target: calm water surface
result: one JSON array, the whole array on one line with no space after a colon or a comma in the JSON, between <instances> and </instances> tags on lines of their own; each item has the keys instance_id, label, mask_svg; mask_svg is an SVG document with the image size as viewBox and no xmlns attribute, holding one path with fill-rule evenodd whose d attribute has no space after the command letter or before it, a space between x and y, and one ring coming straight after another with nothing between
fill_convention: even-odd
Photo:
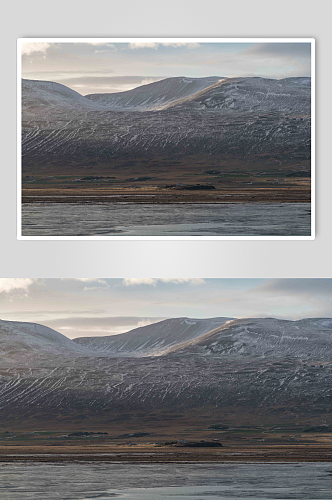
<instances>
[{"instance_id":1,"label":"calm water surface","mask_svg":"<svg viewBox=\"0 0 332 500\"><path fill-rule=\"evenodd\" d=\"M22 232L23 236L150 236L309 236L311 227L310 204L306 203L284 203L203 204L196 205L184 204L161 205L121 203L117 204L107 203L81 205L73 203L36 203L32 204L24 204L22 210Z\"/></svg>"},{"instance_id":2,"label":"calm water surface","mask_svg":"<svg viewBox=\"0 0 332 500\"><path fill-rule=\"evenodd\" d=\"M26 463L9 464L4 463L0 465L0 500L90 500L94 499L105 500L227 500L332 500L332 463L264 464L152 464L145 465L118 463L80 463L60 464Z\"/></svg>"}]
</instances>

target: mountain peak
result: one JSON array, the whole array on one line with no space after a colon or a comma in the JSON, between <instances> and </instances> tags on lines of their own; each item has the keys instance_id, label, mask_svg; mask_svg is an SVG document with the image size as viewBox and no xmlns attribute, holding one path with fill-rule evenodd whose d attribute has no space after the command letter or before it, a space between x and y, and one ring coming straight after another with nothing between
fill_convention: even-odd
<instances>
[{"instance_id":1,"label":"mountain peak","mask_svg":"<svg viewBox=\"0 0 332 500\"><path fill-rule=\"evenodd\" d=\"M163 79L156 82L146 84L127 91L116 93L92 94L84 96L89 100L102 105L109 109L120 111L123 110L140 111L157 110L179 99L193 95L219 81L221 77L216 77L190 78L183 76L178 77L172 77Z\"/></svg>"}]
</instances>

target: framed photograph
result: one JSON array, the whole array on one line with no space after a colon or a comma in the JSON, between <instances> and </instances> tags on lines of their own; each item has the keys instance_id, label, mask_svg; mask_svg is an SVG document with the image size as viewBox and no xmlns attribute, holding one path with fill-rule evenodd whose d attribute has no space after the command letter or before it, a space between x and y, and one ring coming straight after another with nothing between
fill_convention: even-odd
<instances>
[{"instance_id":1,"label":"framed photograph","mask_svg":"<svg viewBox=\"0 0 332 500\"><path fill-rule=\"evenodd\" d=\"M17 235L19 239L176 239L210 240L237 239L315 239L315 141L315 41L307 38L239 38L235 39L141 38L54 38L36 39L18 39L18 197Z\"/></svg>"}]
</instances>

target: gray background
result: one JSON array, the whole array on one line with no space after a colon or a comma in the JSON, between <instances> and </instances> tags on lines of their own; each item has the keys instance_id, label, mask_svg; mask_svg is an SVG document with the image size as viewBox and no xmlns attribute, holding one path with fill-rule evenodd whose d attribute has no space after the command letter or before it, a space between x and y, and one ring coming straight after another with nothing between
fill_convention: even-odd
<instances>
[{"instance_id":1,"label":"gray background","mask_svg":"<svg viewBox=\"0 0 332 500\"><path fill-rule=\"evenodd\" d=\"M238 0L227 1L203 0L130 0L89 1L69 0L18 1L13 0L1 2L3 20L1 34L2 44L1 111L1 148L2 152L0 193L1 241L0 277L88 277L92 276L127 277L332 277L331 257L332 175L330 156L332 142L331 125L331 0L266 0L262 1ZM316 44L316 240L310 241L17 241L16 236L16 39L20 37L90 37L315 37Z\"/></svg>"}]
</instances>

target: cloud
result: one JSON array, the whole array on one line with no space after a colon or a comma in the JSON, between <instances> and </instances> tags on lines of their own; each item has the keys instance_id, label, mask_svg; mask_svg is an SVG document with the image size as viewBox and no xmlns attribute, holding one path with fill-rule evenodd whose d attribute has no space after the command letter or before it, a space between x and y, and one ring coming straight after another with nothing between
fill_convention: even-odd
<instances>
[{"instance_id":1,"label":"cloud","mask_svg":"<svg viewBox=\"0 0 332 500\"><path fill-rule=\"evenodd\" d=\"M146 78L141 81L141 85L146 85L151 83L155 83L153 82L157 81L153 78Z\"/></svg>"},{"instance_id":2,"label":"cloud","mask_svg":"<svg viewBox=\"0 0 332 500\"><path fill-rule=\"evenodd\" d=\"M69 279L76 280L74 281L89 282L104 281L97 278L67 278Z\"/></svg>"},{"instance_id":3,"label":"cloud","mask_svg":"<svg viewBox=\"0 0 332 500\"><path fill-rule=\"evenodd\" d=\"M211 51L204 54L204 60L201 56L201 51L196 51L192 52L193 57L187 60L199 65L211 74L220 74L218 69L222 68L222 76L227 77L255 77L282 78L296 76L310 76L311 70L310 66L311 62L311 48L310 44L302 43L264 43L258 44L254 43L243 49L242 44L239 44L239 51L233 52L229 50L221 51ZM229 46L234 48L234 43ZM216 69L219 73L213 73ZM223 44L227 49L227 44Z\"/></svg>"},{"instance_id":4,"label":"cloud","mask_svg":"<svg viewBox=\"0 0 332 500\"><path fill-rule=\"evenodd\" d=\"M310 59L311 53L311 43L261 43L263 44L258 44L245 50L246 55L252 55L274 57L286 57L305 58Z\"/></svg>"},{"instance_id":5,"label":"cloud","mask_svg":"<svg viewBox=\"0 0 332 500\"><path fill-rule=\"evenodd\" d=\"M94 52L97 53L114 52L118 51L116 50L118 49L114 46L116 45L110 44L95 43L91 45L102 47L104 48L99 49L95 49Z\"/></svg>"},{"instance_id":6,"label":"cloud","mask_svg":"<svg viewBox=\"0 0 332 500\"><path fill-rule=\"evenodd\" d=\"M178 284L188 283L192 285L199 285L205 283L204 279L198 278L124 278L122 283L126 286L149 285L156 286L158 282Z\"/></svg>"},{"instance_id":7,"label":"cloud","mask_svg":"<svg viewBox=\"0 0 332 500\"><path fill-rule=\"evenodd\" d=\"M276 294L292 295L301 296L309 294L313 296L326 296L332 298L332 278L318 278L314 279L308 278L287 278L283 279L275 279L263 284L255 289L260 292Z\"/></svg>"},{"instance_id":8,"label":"cloud","mask_svg":"<svg viewBox=\"0 0 332 500\"><path fill-rule=\"evenodd\" d=\"M28 289L34 282L32 279L26 278L0 278L0 293L9 293L13 291L18 290L27 291Z\"/></svg>"},{"instance_id":9,"label":"cloud","mask_svg":"<svg viewBox=\"0 0 332 500\"><path fill-rule=\"evenodd\" d=\"M198 43L191 42L189 43L161 43L160 45L166 46L177 47L184 47L191 48L191 49L200 47L200 44Z\"/></svg>"},{"instance_id":10,"label":"cloud","mask_svg":"<svg viewBox=\"0 0 332 500\"><path fill-rule=\"evenodd\" d=\"M34 53L41 53L45 55L47 51L51 46L51 44L47 43L31 43L25 42L21 44L21 53L22 55L26 55L28 56Z\"/></svg>"},{"instance_id":11,"label":"cloud","mask_svg":"<svg viewBox=\"0 0 332 500\"><path fill-rule=\"evenodd\" d=\"M114 44L107 43L95 42L90 42L90 45L97 46L99 46L108 47L108 48L113 50L116 51L117 49Z\"/></svg>"},{"instance_id":12,"label":"cloud","mask_svg":"<svg viewBox=\"0 0 332 500\"><path fill-rule=\"evenodd\" d=\"M91 286L89 285L84 287L84 290L90 290L94 288L107 288L109 287L108 283L104 279L96 278L63 278L60 280L65 281L74 281L84 283L91 284Z\"/></svg>"},{"instance_id":13,"label":"cloud","mask_svg":"<svg viewBox=\"0 0 332 500\"><path fill-rule=\"evenodd\" d=\"M226 311L228 316L247 317L274 317L295 320L310 317L332 317L332 279L319 279L301 278L297 279L283 278L281 279L271 279L245 291L230 290L226 293L222 293L219 298L221 307Z\"/></svg>"},{"instance_id":14,"label":"cloud","mask_svg":"<svg viewBox=\"0 0 332 500\"><path fill-rule=\"evenodd\" d=\"M93 51L97 54L98 53L103 53L108 52L111 50L109 49L99 49L101 50L96 49ZM117 50L116 48L115 50Z\"/></svg>"},{"instance_id":15,"label":"cloud","mask_svg":"<svg viewBox=\"0 0 332 500\"><path fill-rule=\"evenodd\" d=\"M178 43L174 42L166 43L158 43L139 42L135 43L129 43L128 48L133 49L149 48L157 50L159 46L166 46L178 48L179 47L196 48L200 47L200 44L196 43Z\"/></svg>"},{"instance_id":16,"label":"cloud","mask_svg":"<svg viewBox=\"0 0 332 500\"><path fill-rule=\"evenodd\" d=\"M131 49L135 50L136 49L147 48L156 49L158 48L158 44L156 43L145 43L141 42L143 43L129 43L128 47Z\"/></svg>"}]
</instances>

